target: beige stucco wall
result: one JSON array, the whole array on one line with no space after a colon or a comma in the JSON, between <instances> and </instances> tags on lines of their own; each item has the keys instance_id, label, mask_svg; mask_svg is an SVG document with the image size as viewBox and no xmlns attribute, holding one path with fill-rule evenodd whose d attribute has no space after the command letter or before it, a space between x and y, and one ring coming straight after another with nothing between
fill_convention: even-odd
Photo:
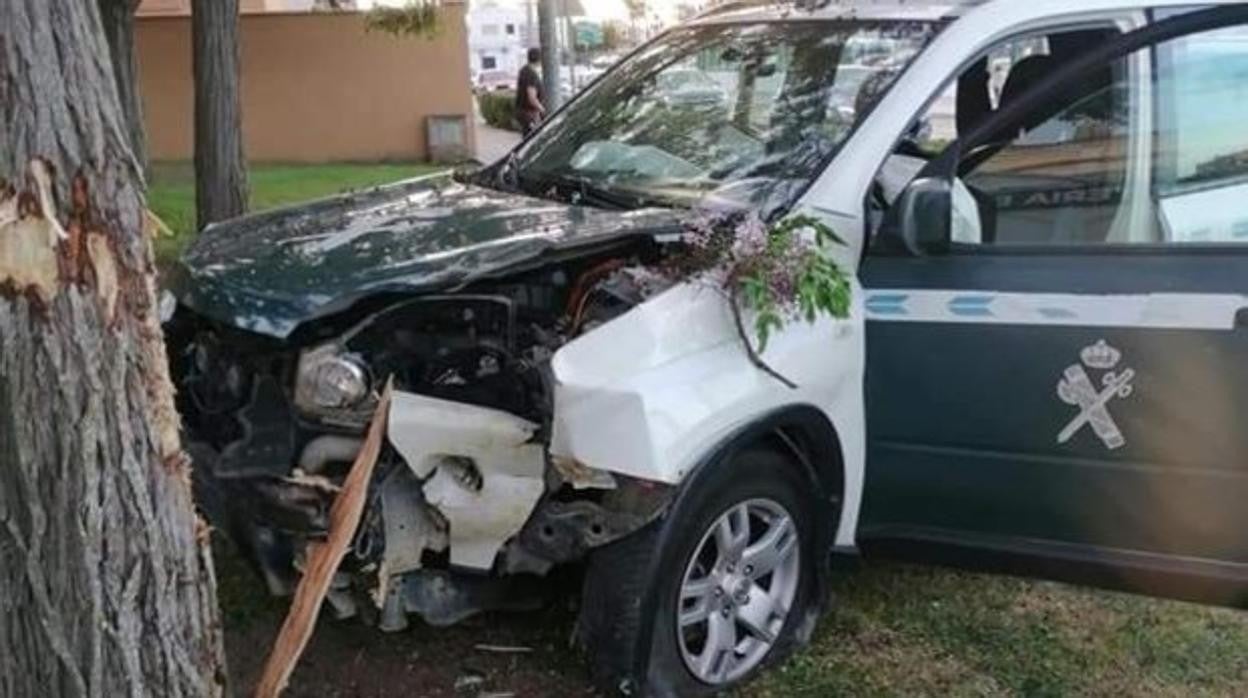
<instances>
[{"instance_id":1,"label":"beige stucco wall","mask_svg":"<svg viewBox=\"0 0 1248 698\"><path fill-rule=\"evenodd\" d=\"M241 17L243 131L249 160L310 162L426 158L425 117L431 115L465 115L468 125L469 149L474 136L463 4L445 4L439 34L432 39L365 32L363 15L351 13L252 14ZM137 46L150 156L155 160L188 159L193 155L193 95L189 17L149 16L137 20Z\"/></svg>"}]
</instances>

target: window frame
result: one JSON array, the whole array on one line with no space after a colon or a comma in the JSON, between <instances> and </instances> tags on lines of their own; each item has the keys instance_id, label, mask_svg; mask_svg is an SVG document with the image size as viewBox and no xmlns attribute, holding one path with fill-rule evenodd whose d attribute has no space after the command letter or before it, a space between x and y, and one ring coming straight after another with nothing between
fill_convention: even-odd
<instances>
[{"instance_id":1,"label":"window frame","mask_svg":"<svg viewBox=\"0 0 1248 698\"><path fill-rule=\"evenodd\" d=\"M1128 113L1126 153L1128 160L1123 170L1122 195L1115 209L1105 243L970 243L951 241L950 252L972 251L988 247L1000 247L1008 249L1037 249L1108 247L1150 245L1165 242L1160 240L1136 242L1121 237L1146 224L1151 211L1150 202L1152 187L1152 128L1156 120L1156 102L1154 92L1154 69L1151 50L1140 50L1127 55L1125 78L1128 84L1126 109ZM1067 31L1109 28L1106 23L1091 26L1062 30Z\"/></svg>"},{"instance_id":2,"label":"window frame","mask_svg":"<svg viewBox=\"0 0 1248 698\"><path fill-rule=\"evenodd\" d=\"M1149 98L1147 112L1150 125L1157 117L1158 104L1154 87L1156 46L1194 35L1239 26L1248 26L1248 7L1241 5L1224 5L1206 8L1194 4L1189 12L1171 12L1159 20L1155 9L1143 5L1135 12L1144 12L1146 24L1126 31L1121 39L1113 44L1108 60L1137 54L1147 63L1146 84ZM1248 243L1227 241L1180 243L1164 240L1148 242L1109 242L1104 244L1036 243L1002 245L957 243L951 240L938 256L1012 256L1035 257L1088 256L1141 256L1176 255L1199 256L1248 252ZM1011 109L1009 113L992 117L966 137L960 137L920 172L916 179L926 176L952 177L967 142L973 147L980 144L984 135L1021 116L1022 110ZM1049 28L1040 26L1009 35L966 61L934 93L919 113L926 114L934 100L973 63L1000 44L1038 33L1053 33L1079 26L1067 23ZM1144 179L1146 203L1151 202L1153 191L1152 180L1153 140L1149 133L1149 137L1135 139L1148 148L1147 157L1139 160L1148 172ZM1073 72L1080 74L1094 69L1094 65L1074 65L1055 74L1064 79ZM889 254L876 249L877 230L864 249L864 254ZM1042 97L1054 91L1058 82L1048 81L1037 88ZM1126 22L1131 9L1115 13ZM1138 36L1145 32L1151 35L1138 45ZM863 209L869 211L870 197L869 191ZM1152 36L1150 30L1162 31L1162 37ZM1184 27L1176 32L1166 31L1173 26ZM1122 50L1122 43L1135 47Z\"/></svg>"},{"instance_id":3,"label":"window frame","mask_svg":"<svg viewBox=\"0 0 1248 698\"><path fill-rule=\"evenodd\" d=\"M882 209L879 220L872 224L874 185L883 170L885 164L919 119L928 114L936 103L950 87L956 84L965 71L1003 45L1033 37L1074 31L1115 28L1125 36L1152 24L1148 6L1131 7L1092 14L1081 13L1076 16L1053 18L1046 22L1031 23L1018 27L965 58L928 96L909 123L896 137L885 158L880 161L864 196L862 207L866 237L861 252L862 259L872 255L890 254L878 246L880 224L890 209ZM1064 248L1079 249L1078 245L1009 245L1003 249L993 245L964 245L951 242L950 247L944 254L977 254L990 249L995 253L1025 251L1051 253ZM930 174L931 165L944 159L947 154L966 139L960 133L958 138L947 145L945 151L937 155L911 181ZM1128 182L1124 184L1124 190L1129 186L1133 173L1128 172ZM1151 82L1151 65L1147 76Z\"/></svg>"},{"instance_id":4,"label":"window frame","mask_svg":"<svg viewBox=\"0 0 1248 698\"><path fill-rule=\"evenodd\" d=\"M1157 177L1159 161L1154 148L1154 157L1150 164L1153 177L1150 194L1157 207L1158 227L1166 237L1161 243L1169 248L1211 247L1223 250L1248 248L1248 239L1192 242L1174 239L1174 233L1162 211L1162 204L1165 199L1195 194L1220 189L1228 185L1241 186L1248 183L1248 172L1235 175L1227 179L1183 185L1179 185L1174 191L1164 191ZM1163 74L1161 54L1158 49L1162 44L1235 27L1248 28L1248 22L1189 34L1150 45L1154 75L1159 76ZM1160 21L1207 9L1211 6L1204 5L1151 11ZM1153 103L1154 119L1159 125L1165 121L1162 112L1164 107L1163 100L1169 95L1157 89Z\"/></svg>"}]
</instances>

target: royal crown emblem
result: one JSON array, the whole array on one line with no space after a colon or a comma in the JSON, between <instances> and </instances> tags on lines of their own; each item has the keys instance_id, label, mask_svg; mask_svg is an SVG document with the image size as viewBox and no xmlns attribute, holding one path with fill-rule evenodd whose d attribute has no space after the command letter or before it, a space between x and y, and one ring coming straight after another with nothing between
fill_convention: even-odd
<instances>
[{"instance_id":1,"label":"royal crown emblem","mask_svg":"<svg viewBox=\"0 0 1248 698\"><path fill-rule=\"evenodd\" d=\"M1089 368L1100 370L1109 370L1115 368L1122 358L1122 353L1108 344L1105 340L1100 340L1095 344L1084 349L1080 355L1083 363Z\"/></svg>"}]
</instances>

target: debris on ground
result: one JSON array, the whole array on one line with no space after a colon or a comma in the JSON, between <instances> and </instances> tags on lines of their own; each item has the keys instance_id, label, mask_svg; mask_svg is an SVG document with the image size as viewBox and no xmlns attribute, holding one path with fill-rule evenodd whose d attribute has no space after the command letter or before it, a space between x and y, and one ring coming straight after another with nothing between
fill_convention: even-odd
<instances>
[{"instance_id":1,"label":"debris on ground","mask_svg":"<svg viewBox=\"0 0 1248 698\"><path fill-rule=\"evenodd\" d=\"M458 676L454 683L454 688L457 693L469 693L478 694L480 689L485 684L485 677L478 673L472 672Z\"/></svg>"},{"instance_id":2,"label":"debris on ground","mask_svg":"<svg viewBox=\"0 0 1248 698\"><path fill-rule=\"evenodd\" d=\"M478 644L473 648L478 651L490 653L507 654L525 654L534 652L533 648L525 646L491 645L492 644Z\"/></svg>"}]
</instances>

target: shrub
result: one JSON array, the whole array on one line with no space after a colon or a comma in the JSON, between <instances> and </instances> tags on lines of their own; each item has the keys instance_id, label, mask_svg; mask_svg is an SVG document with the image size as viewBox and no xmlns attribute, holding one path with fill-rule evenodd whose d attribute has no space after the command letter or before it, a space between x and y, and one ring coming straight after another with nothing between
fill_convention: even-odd
<instances>
[{"instance_id":1,"label":"shrub","mask_svg":"<svg viewBox=\"0 0 1248 698\"><path fill-rule=\"evenodd\" d=\"M497 92L485 92L479 95L478 99L483 118L492 127L513 131L519 131L519 125L515 116L515 93L510 91L501 91Z\"/></svg>"},{"instance_id":2,"label":"shrub","mask_svg":"<svg viewBox=\"0 0 1248 698\"><path fill-rule=\"evenodd\" d=\"M368 11L365 17L367 31L380 31L396 36L422 36L428 38L435 36L439 30L439 4L430 0L409 0L403 7L378 6Z\"/></svg>"}]
</instances>

